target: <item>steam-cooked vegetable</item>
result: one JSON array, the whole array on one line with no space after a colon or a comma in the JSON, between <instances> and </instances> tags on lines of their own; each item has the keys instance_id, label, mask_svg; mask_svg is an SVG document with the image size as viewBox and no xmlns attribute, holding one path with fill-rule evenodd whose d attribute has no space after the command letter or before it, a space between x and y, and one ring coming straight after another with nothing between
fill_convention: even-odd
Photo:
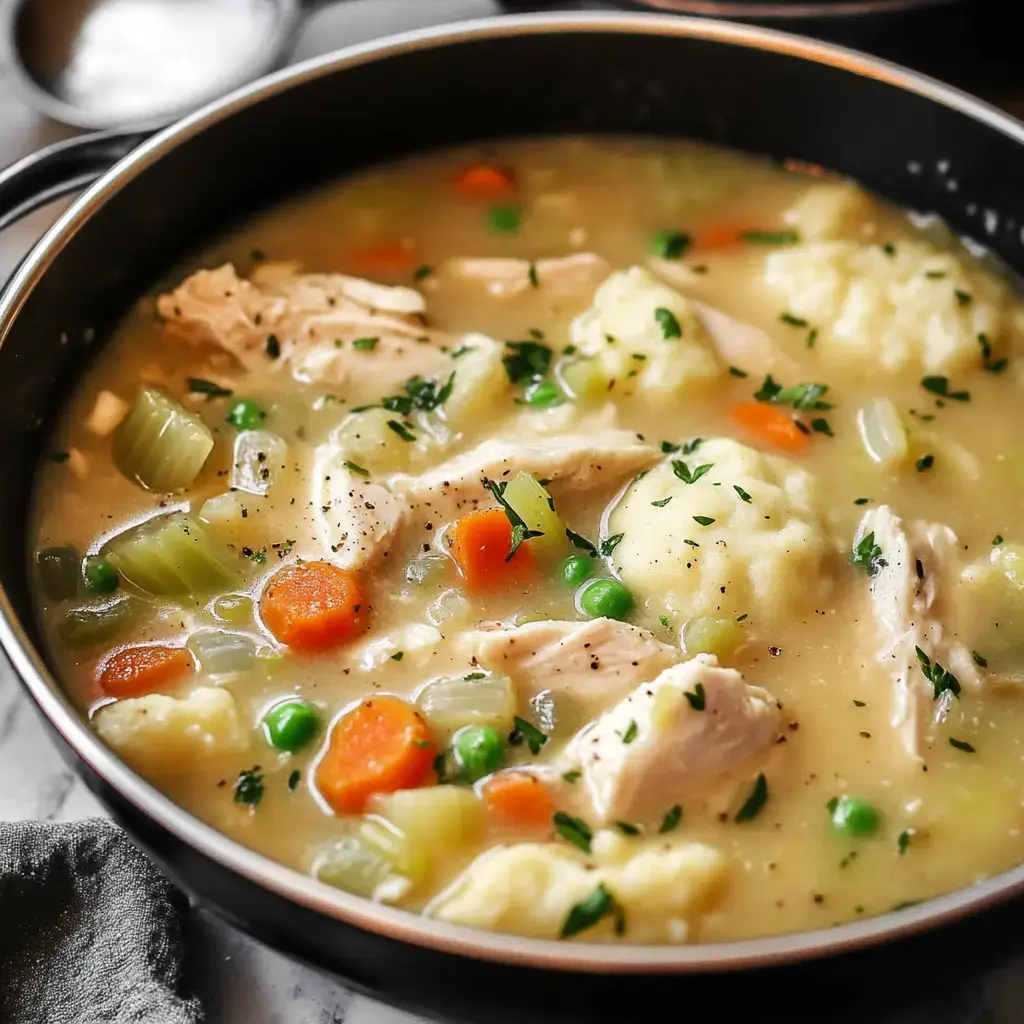
<instances>
[{"instance_id":1,"label":"steam-cooked vegetable","mask_svg":"<svg viewBox=\"0 0 1024 1024\"><path fill-rule=\"evenodd\" d=\"M867 453L874 462L887 466L892 466L900 462L907 454L907 433L898 411L890 398L876 398L859 410L857 416L857 424L862 443Z\"/></svg>"},{"instance_id":2,"label":"steam-cooked vegetable","mask_svg":"<svg viewBox=\"0 0 1024 1024\"><path fill-rule=\"evenodd\" d=\"M263 430L242 430L235 439L230 485L233 489L259 495L267 494L284 468L288 452L286 443L276 435Z\"/></svg>"},{"instance_id":3,"label":"steam-cooked vegetable","mask_svg":"<svg viewBox=\"0 0 1024 1024\"><path fill-rule=\"evenodd\" d=\"M508 482L503 495L506 502L524 522L530 531L537 531L540 535L530 539L531 549L537 553L552 553L566 547L565 527L554 508L554 502L547 490L530 473L520 472Z\"/></svg>"},{"instance_id":4,"label":"steam-cooked vegetable","mask_svg":"<svg viewBox=\"0 0 1024 1024\"><path fill-rule=\"evenodd\" d=\"M76 595L78 587L80 562L78 554L75 549L69 546L43 548L36 553L36 562L39 581L45 597L52 601L63 601Z\"/></svg>"},{"instance_id":5,"label":"steam-cooked vegetable","mask_svg":"<svg viewBox=\"0 0 1024 1024\"><path fill-rule=\"evenodd\" d=\"M111 641L123 635L134 625L143 619L147 609L145 602L133 597L123 595L108 601L86 604L70 608L63 612L58 624L58 631L62 641L71 647L81 648Z\"/></svg>"},{"instance_id":6,"label":"steam-cooked vegetable","mask_svg":"<svg viewBox=\"0 0 1024 1024\"><path fill-rule=\"evenodd\" d=\"M255 662L257 644L253 637L246 634L229 632L217 629L202 629L191 634L187 646L195 657L201 671L209 675L218 675L244 672L252 668Z\"/></svg>"},{"instance_id":7,"label":"steam-cooked vegetable","mask_svg":"<svg viewBox=\"0 0 1024 1024\"><path fill-rule=\"evenodd\" d=\"M696 617L688 621L684 629L683 636L686 652L690 655L701 653L713 654L719 657L726 657L734 652L743 639L741 626L733 619L708 617Z\"/></svg>"},{"instance_id":8,"label":"steam-cooked vegetable","mask_svg":"<svg viewBox=\"0 0 1024 1024\"><path fill-rule=\"evenodd\" d=\"M512 730L516 711L516 695L511 682L506 676L474 671L463 676L437 679L426 685L418 697L418 706L433 728L445 732L453 732L465 726L486 726L505 734Z\"/></svg>"},{"instance_id":9,"label":"steam-cooked vegetable","mask_svg":"<svg viewBox=\"0 0 1024 1024\"><path fill-rule=\"evenodd\" d=\"M141 388L127 417L119 426L114 436L114 457L120 471L131 480L150 490L161 491L175 491L187 487L195 481L214 447L214 439L209 429L201 420L163 392L154 388Z\"/></svg>"},{"instance_id":10,"label":"steam-cooked vegetable","mask_svg":"<svg viewBox=\"0 0 1024 1024\"><path fill-rule=\"evenodd\" d=\"M372 803L373 810L393 824L416 850L432 860L439 860L459 844L477 839L482 827L483 809L479 799L470 787L450 785L439 785L420 789L402 790L375 799Z\"/></svg>"}]
</instances>

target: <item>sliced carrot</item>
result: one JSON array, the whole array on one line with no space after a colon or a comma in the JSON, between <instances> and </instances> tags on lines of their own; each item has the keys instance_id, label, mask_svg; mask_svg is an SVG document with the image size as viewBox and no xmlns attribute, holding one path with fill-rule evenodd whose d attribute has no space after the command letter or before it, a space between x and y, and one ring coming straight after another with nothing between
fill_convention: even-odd
<instances>
[{"instance_id":1,"label":"sliced carrot","mask_svg":"<svg viewBox=\"0 0 1024 1024\"><path fill-rule=\"evenodd\" d=\"M319 651L328 649L350 640L364 632L368 626L370 609L364 589L356 576L328 562L314 561L290 566L279 571L267 584L260 602L260 614L265 625L280 642L302 651Z\"/></svg>"},{"instance_id":2,"label":"sliced carrot","mask_svg":"<svg viewBox=\"0 0 1024 1024\"><path fill-rule=\"evenodd\" d=\"M731 412L733 419L742 426L763 440L792 453L804 453L810 448L810 439L787 412L778 407L759 402L748 402L733 406Z\"/></svg>"},{"instance_id":3,"label":"sliced carrot","mask_svg":"<svg viewBox=\"0 0 1024 1024\"><path fill-rule=\"evenodd\" d=\"M465 195L494 198L508 195L513 189L513 179L509 173L491 165L476 165L465 169L456 179L456 188Z\"/></svg>"},{"instance_id":4,"label":"sliced carrot","mask_svg":"<svg viewBox=\"0 0 1024 1024\"><path fill-rule=\"evenodd\" d=\"M751 230L749 225L745 223L725 223L698 230L694 233L693 243L694 249L707 250L722 249L731 247L740 241L740 236L746 231Z\"/></svg>"},{"instance_id":5,"label":"sliced carrot","mask_svg":"<svg viewBox=\"0 0 1024 1024\"><path fill-rule=\"evenodd\" d=\"M135 697L149 694L176 683L194 668L193 658L189 651L183 647L160 646L139 646L125 648L105 659L100 668L98 684L105 695L118 698Z\"/></svg>"},{"instance_id":6,"label":"sliced carrot","mask_svg":"<svg viewBox=\"0 0 1024 1024\"><path fill-rule=\"evenodd\" d=\"M359 250L354 255L355 262L361 269L369 271L393 271L406 269L412 266L414 261L414 252L411 246L400 243L386 243L380 245Z\"/></svg>"},{"instance_id":7,"label":"sliced carrot","mask_svg":"<svg viewBox=\"0 0 1024 1024\"><path fill-rule=\"evenodd\" d=\"M548 831L551 827L555 806L544 784L534 776L521 772L503 772L493 776L482 788L481 793L484 803L491 812L504 823L527 829Z\"/></svg>"},{"instance_id":8,"label":"sliced carrot","mask_svg":"<svg viewBox=\"0 0 1024 1024\"><path fill-rule=\"evenodd\" d=\"M366 700L339 720L333 727L327 749L316 768L315 779L318 790L335 812L341 814L361 813L372 795L419 787L433 781L433 763L437 752L429 728L414 706L394 696L381 696Z\"/></svg>"},{"instance_id":9,"label":"sliced carrot","mask_svg":"<svg viewBox=\"0 0 1024 1024\"><path fill-rule=\"evenodd\" d=\"M451 553L469 589L481 590L517 581L525 577L532 566L532 556L527 543L520 545L512 559L507 561L512 539L512 526L502 508L491 508L473 512L459 519L452 530Z\"/></svg>"}]
</instances>

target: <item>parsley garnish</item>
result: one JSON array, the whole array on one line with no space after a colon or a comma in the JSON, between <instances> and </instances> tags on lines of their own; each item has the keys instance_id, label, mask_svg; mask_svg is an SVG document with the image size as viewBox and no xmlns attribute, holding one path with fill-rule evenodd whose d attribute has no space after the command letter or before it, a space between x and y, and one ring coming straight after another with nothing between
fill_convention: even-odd
<instances>
[{"instance_id":1,"label":"parsley garnish","mask_svg":"<svg viewBox=\"0 0 1024 1024\"><path fill-rule=\"evenodd\" d=\"M696 467L692 472L685 461L681 460L672 460L671 465L675 476L686 484L692 484L708 473L714 464L704 464Z\"/></svg>"},{"instance_id":2,"label":"parsley garnish","mask_svg":"<svg viewBox=\"0 0 1024 1024\"><path fill-rule=\"evenodd\" d=\"M474 681L486 678L486 672L472 672L467 674L463 677L465 681Z\"/></svg>"},{"instance_id":3,"label":"parsley garnish","mask_svg":"<svg viewBox=\"0 0 1024 1024\"><path fill-rule=\"evenodd\" d=\"M702 683L698 682L695 687L693 692L688 691L684 691L684 696L694 711L704 711L706 706L706 694Z\"/></svg>"},{"instance_id":4,"label":"parsley garnish","mask_svg":"<svg viewBox=\"0 0 1024 1024\"><path fill-rule=\"evenodd\" d=\"M941 270L926 270L924 276L929 279L935 280L944 279L946 276L946 272Z\"/></svg>"},{"instance_id":5,"label":"parsley garnish","mask_svg":"<svg viewBox=\"0 0 1024 1024\"><path fill-rule=\"evenodd\" d=\"M592 557L596 557L598 552L594 544L589 541L581 535L567 528L565 531L566 535L570 542L575 548L589 552Z\"/></svg>"},{"instance_id":6,"label":"parsley garnish","mask_svg":"<svg viewBox=\"0 0 1024 1024\"><path fill-rule=\"evenodd\" d=\"M816 418L811 421L812 430L830 437L834 437L835 435L830 425L826 419L822 418Z\"/></svg>"},{"instance_id":7,"label":"parsley garnish","mask_svg":"<svg viewBox=\"0 0 1024 1024\"><path fill-rule=\"evenodd\" d=\"M428 265L421 265L415 269L412 276L414 282L419 282L430 276L433 272L433 268Z\"/></svg>"},{"instance_id":8,"label":"parsley garnish","mask_svg":"<svg viewBox=\"0 0 1024 1024\"><path fill-rule=\"evenodd\" d=\"M370 477L370 472L365 468L346 459L343 463L343 467L359 475L366 477Z\"/></svg>"},{"instance_id":9,"label":"parsley garnish","mask_svg":"<svg viewBox=\"0 0 1024 1024\"><path fill-rule=\"evenodd\" d=\"M976 750L970 743L950 737L949 742L951 746L961 751L968 753L976 753Z\"/></svg>"},{"instance_id":10,"label":"parsley garnish","mask_svg":"<svg viewBox=\"0 0 1024 1024\"><path fill-rule=\"evenodd\" d=\"M621 738L624 745L629 745L635 740L638 734L638 726L635 719L631 719L625 731L622 735Z\"/></svg>"},{"instance_id":11,"label":"parsley garnish","mask_svg":"<svg viewBox=\"0 0 1024 1024\"><path fill-rule=\"evenodd\" d=\"M735 822L742 823L752 820L760 813L768 799L768 788L765 775L761 772L755 781L752 791L743 805L734 817Z\"/></svg>"},{"instance_id":12,"label":"parsley garnish","mask_svg":"<svg viewBox=\"0 0 1024 1024\"><path fill-rule=\"evenodd\" d=\"M896 255L896 246L892 243L885 243L882 247L882 251L891 258Z\"/></svg>"},{"instance_id":13,"label":"parsley garnish","mask_svg":"<svg viewBox=\"0 0 1024 1024\"><path fill-rule=\"evenodd\" d=\"M609 915L613 916L616 934L623 934L625 927L625 918L622 909L604 883L599 883L590 895L570 909L560 933L561 938L569 938L595 925Z\"/></svg>"},{"instance_id":14,"label":"parsley garnish","mask_svg":"<svg viewBox=\"0 0 1024 1024\"><path fill-rule=\"evenodd\" d=\"M500 233L516 233L520 226L520 213L515 207L504 205L492 207L489 213L489 218L492 229Z\"/></svg>"},{"instance_id":15,"label":"parsley garnish","mask_svg":"<svg viewBox=\"0 0 1024 1024\"><path fill-rule=\"evenodd\" d=\"M751 495L741 487L738 485L733 485L733 488L742 501L746 503L751 503L752 499Z\"/></svg>"},{"instance_id":16,"label":"parsley garnish","mask_svg":"<svg viewBox=\"0 0 1024 1024\"><path fill-rule=\"evenodd\" d=\"M617 828L624 834L628 836L635 836L640 834L641 830L638 826L628 822L622 821L616 821L615 823Z\"/></svg>"},{"instance_id":17,"label":"parsley garnish","mask_svg":"<svg viewBox=\"0 0 1024 1024\"><path fill-rule=\"evenodd\" d=\"M729 366L729 373L734 377L742 379L748 378L749 374L745 371L734 366Z\"/></svg>"},{"instance_id":18,"label":"parsley garnish","mask_svg":"<svg viewBox=\"0 0 1024 1024\"><path fill-rule=\"evenodd\" d=\"M515 715L512 737L521 737L526 743L531 753L536 756L548 740L548 736L531 723Z\"/></svg>"},{"instance_id":19,"label":"parsley garnish","mask_svg":"<svg viewBox=\"0 0 1024 1024\"><path fill-rule=\"evenodd\" d=\"M866 497L861 497L854 500L853 504L858 505L864 505L868 503L870 499Z\"/></svg>"},{"instance_id":20,"label":"parsley garnish","mask_svg":"<svg viewBox=\"0 0 1024 1024\"><path fill-rule=\"evenodd\" d=\"M889 563L882 557L882 550L875 542L875 535L872 531L866 535L853 547L851 559L852 564L857 565L864 569L869 576L873 577Z\"/></svg>"},{"instance_id":21,"label":"parsley garnish","mask_svg":"<svg viewBox=\"0 0 1024 1024\"><path fill-rule=\"evenodd\" d=\"M712 525L716 520L711 517L698 515L692 517L698 524L706 527Z\"/></svg>"},{"instance_id":22,"label":"parsley garnish","mask_svg":"<svg viewBox=\"0 0 1024 1024\"><path fill-rule=\"evenodd\" d=\"M984 332L977 335L977 340L982 349L983 361L983 368L988 372L997 374L1003 372L1008 367L1008 358L1003 358L992 361L992 346Z\"/></svg>"},{"instance_id":23,"label":"parsley garnish","mask_svg":"<svg viewBox=\"0 0 1024 1024\"><path fill-rule=\"evenodd\" d=\"M463 344L458 347L457 349L452 352L452 359L456 359L461 357L470 352L475 350L475 346Z\"/></svg>"},{"instance_id":24,"label":"parsley garnish","mask_svg":"<svg viewBox=\"0 0 1024 1024\"><path fill-rule=\"evenodd\" d=\"M571 816L561 811L556 811L552 819L556 832L568 841L587 853L591 853L591 844L593 833L590 827L583 819Z\"/></svg>"},{"instance_id":25,"label":"parsley garnish","mask_svg":"<svg viewBox=\"0 0 1024 1024\"><path fill-rule=\"evenodd\" d=\"M667 260L680 260L690 246L692 240L690 236L681 232L672 230L664 230L656 232L651 241L651 250L654 255Z\"/></svg>"},{"instance_id":26,"label":"parsley garnish","mask_svg":"<svg viewBox=\"0 0 1024 1024\"><path fill-rule=\"evenodd\" d=\"M851 702L857 707L866 707L866 702L855 699Z\"/></svg>"},{"instance_id":27,"label":"parsley garnish","mask_svg":"<svg viewBox=\"0 0 1024 1024\"><path fill-rule=\"evenodd\" d=\"M46 454L46 458L50 461L59 464L67 462L70 458L70 453L66 451L52 451Z\"/></svg>"},{"instance_id":28,"label":"parsley garnish","mask_svg":"<svg viewBox=\"0 0 1024 1024\"><path fill-rule=\"evenodd\" d=\"M901 856L905 854L911 842L911 832L908 830L904 830L899 835L897 841L898 852Z\"/></svg>"},{"instance_id":29,"label":"parsley garnish","mask_svg":"<svg viewBox=\"0 0 1024 1024\"><path fill-rule=\"evenodd\" d=\"M654 310L654 318L661 328L664 340L678 339L682 337L682 329L676 317L668 308L660 307Z\"/></svg>"},{"instance_id":30,"label":"parsley garnish","mask_svg":"<svg viewBox=\"0 0 1024 1024\"><path fill-rule=\"evenodd\" d=\"M256 564L265 564L267 557L267 552L266 547L255 550L249 547L243 547L242 552L243 556L248 558Z\"/></svg>"},{"instance_id":31,"label":"parsley garnish","mask_svg":"<svg viewBox=\"0 0 1024 1024\"><path fill-rule=\"evenodd\" d=\"M744 613L736 618L736 623L741 623L749 617L749 613Z\"/></svg>"},{"instance_id":32,"label":"parsley garnish","mask_svg":"<svg viewBox=\"0 0 1024 1024\"><path fill-rule=\"evenodd\" d=\"M573 770L567 771L562 774L562 779L569 784L575 784L582 775L580 770L575 769Z\"/></svg>"},{"instance_id":33,"label":"parsley garnish","mask_svg":"<svg viewBox=\"0 0 1024 1024\"><path fill-rule=\"evenodd\" d=\"M671 454L679 451L681 446L668 441L661 441L661 451L665 454Z\"/></svg>"},{"instance_id":34,"label":"parsley garnish","mask_svg":"<svg viewBox=\"0 0 1024 1024\"><path fill-rule=\"evenodd\" d=\"M813 348L816 342L818 334L818 328L813 328L808 331L806 342L806 347L809 349Z\"/></svg>"},{"instance_id":35,"label":"parsley garnish","mask_svg":"<svg viewBox=\"0 0 1024 1024\"><path fill-rule=\"evenodd\" d=\"M738 238L742 241L756 244L777 245L788 245L797 244L800 240L800 236L796 231L788 230L779 231L752 230L739 233Z\"/></svg>"},{"instance_id":36,"label":"parsley garnish","mask_svg":"<svg viewBox=\"0 0 1024 1024\"><path fill-rule=\"evenodd\" d=\"M360 351L373 351L376 347L379 341L379 337L364 337L353 340L352 345L353 348Z\"/></svg>"},{"instance_id":37,"label":"parsley garnish","mask_svg":"<svg viewBox=\"0 0 1024 1024\"><path fill-rule=\"evenodd\" d=\"M933 700L937 699L946 691L951 692L955 697L959 697L961 690L961 686L956 676L936 661L932 662L924 651L920 647L914 646L923 676L933 684Z\"/></svg>"},{"instance_id":38,"label":"parsley garnish","mask_svg":"<svg viewBox=\"0 0 1024 1024\"><path fill-rule=\"evenodd\" d=\"M672 496L670 496L665 498L651 502L651 505L657 507L664 507L672 500Z\"/></svg>"},{"instance_id":39,"label":"parsley garnish","mask_svg":"<svg viewBox=\"0 0 1024 1024\"><path fill-rule=\"evenodd\" d=\"M404 657L404 651L398 651L390 656L390 660L398 662L402 661Z\"/></svg>"},{"instance_id":40,"label":"parsley garnish","mask_svg":"<svg viewBox=\"0 0 1024 1024\"><path fill-rule=\"evenodd\" d=\"M670 808L663 818L658 830L660 835L669 832L676 828L682 819L683 811L682 806L677 804Z\"/></svg>"},{"instance_id":41,"label":"parsley garnish","mask_svg":"<svg viewBox=\"0 0 1024 1024\"><path fill-rule=\"evenodd\" d=\"M297 788L301 779L301 774L300 770L296 769L290 773L287 783L287 786L290 791L294 792Z\"/></svg>"},{"instance_id":42,"label":"parsley garnish","mask_svg":"<svg viewBox=\"0 0 1024 1024\"><path fill-rule=\"evenodd\" d=\"M789 405L798 410L807 410L811 409L828 410L834 408L832 404L821 400L830 387L823 384L801 384L784 387L774 380L769 373L765 378L760 389L754 395L755 400L780 405Z\"/></svg>"},{"instance_id":43,"label":"parsley garnish","mask_svg":"<svg viewBox=\"0 0 1024 1024\"><path fill-rule=\"evenodd\" d=\"M1004 539L1002 535L997 534L993 538L991 542L992 546L998 546L1004 544Z\"/></svg>"},{"instance_id":44,"label":"parsley garnish","mask_svg":"<svg viewBox=\"0 0 1024 1024\"><path fill-rule=\"evenodd\" d=\"M670 624L669 620L667 616L663 614L659 616L659 621L664 628L669 628Z\"/></svg>"},{"instance_id":45,"label":"parsley garnish","mask_svg":"<svg viewBox=\"0 0 1024 1024\"><path fill-rule=\"evenodd\" d=\"M948 378L944 376L926 376L921 381L921 386L926 390L943 398L959 401L970 401L970 394L967 390L955 391L950 391Z\"/></svg>"},{"instance_id":46,"label":"parsley garnish","mask_svg":"<svg viewBox=\"0 0 1024 1024\"><path fill-rule=\"evenodd\" d=\"M605 538L601 543L600 550L600 554L605 557L610 556L624 537L624 533L619 533Z\"/></svg>"},{"instance_id":47,"label":"parsley garnish","mask_svg":"<svg viewBox=\"0 0 1024 1024\"><path fill-rule=\"evenodd\" d=\"M699 437L695 437L686 442L683 446L682 451L683 455L691 455L702 444L703 438Z\"/></svg>"},{"instance_id":48,"label":"parsley garnish","mask_svg":"<svg viewBox=\"0 0 1024 1024\"><path fill-rule=\"evenodd\" d=\"M512 529L510 548L505 560L507 562L511 560L522 543L528 540L543 536L543 532L529 529L525 522L503 496L506 486L506 482L496 483L488 481L484 484L498 502L504 511Z\"/></svg>"},{"instance_id":49,"label":"parsley garnish","mask_svg":"<svg viewBox=\"0 0 1024 1024\"><path fill-rule=\"evenodd\" d=\"M530 262L528 270L528 280L531 287L535 289L539 287L539 280L535 263Z\"/></svg>"},{"instance_id":50,"label":"parsley garnish","mask_svg":"<svg viewBox=\"0 0 1024 1024\"><path fill-rule=\"evenodd\" d=\"M786 311L779 316L780 321L791 326L801 328L808 327L808 322L804 319L796 316Z\"/></svg>"},{"instance_id":51,"label":"parsley garnish","mask_svg":"<svg viewBox=\"0 0 1024 1024\"><path fill-rule=\"evenodd\" d=\"M973 300L973 296L969 293L960 289L954 289L954 293L958 303L961 307L969 306Z\"/></svg>"},{"instance_id":52,"label":"parsley garnish","mask_svg":"<svg viewBox=\"0 0 1024 1024\"><path fill-rule=\"evenodd\" d=\"M270 334L266 340L266 353L269 358L276 359L280 357L281 353L281 347L280 342L276 335Z\"/></svg>"},{"instance_id":53,"label":"parsley garnish","mask_svg":"<svg viewBox=\"0 0 1024 1024\"><path fill-rule=\"evenodd\" d=\"M918 472L923 472L932 468L934 464L934 455L930 454L926 454L916 461L915 465Z\"/></svg>"},{"instance_id":54,"label":"parsley garnish","mask_svg":"<svg viewBox=\"0 0 1024 1024\"><path fill-rule=\"evenodd\" d=\"M403 440L407 442L411 442L415 441L415 435L404 425L398 421L390 419L387 423L387 427L397 434Z\"/></svg>"},{"instance_id":55,"label":"parsley garnish","mask_svg":"<svg viewBox=\"0 0 1024 1024\"><path fill-rule=\"evenodd\" d=\"M232 395L233 391L214 382L200 378L193 378L189 377L186 382L190 393L202 394L212 397L227 397Z\"/></svg>"},{"instance_id":56,"label":"parsley garnish","mask_svg":"<svg viewBox=\"0 0 1024 1024\"><path fill-rule=\"evenodd\" d=\"M976 651L972 651L972 660L974 661L975 665L981 668L988 668L988 659Z\"/></svg>"},{"instance_id":57,"label":"parsley garnish","mask_svg":"<svg viewBox=\"0 0 1024 1024\"><path fill-rule=\"evenodd\" d=\"M549 370L553 356L551 348L536 341L510 341L504 343L508 352L502 359L508 377L513 384L526 384L545 375Z\"/></svg>"},{"instance_id":58,"label":"parsley garnish","mask_svg":"<svg viewBox=\"0 0 1024 1024\"><path fill-rule=\"evenodd\" d=\"M260 766L256 765L253 769L240 771L234 790L234 802L254 808L260 803L264 792L263 775L259 774Z\"/></svg>"}]
</instances>

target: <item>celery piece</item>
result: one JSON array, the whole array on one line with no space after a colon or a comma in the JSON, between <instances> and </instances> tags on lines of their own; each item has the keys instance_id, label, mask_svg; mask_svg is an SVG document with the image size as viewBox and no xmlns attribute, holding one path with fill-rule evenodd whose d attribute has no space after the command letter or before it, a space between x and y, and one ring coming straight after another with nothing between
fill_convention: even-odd
<instances>
[{"instance_id":1,"label":"celery piece","mask_svg":"<svg viewBox=\"0 0 1024 1024\"><path fill-rule=\"evenodd\" d=\"M452 732L466 725L490 726L502 732L512 732L516 710L516 694L507 676L488 674L476 679L482 673L472 672L466 676L438 678L430 682L421 690L417 702L420 710L432 726L442 731Z\"/></svg>"},{"instance_id":2,"label":"celery piece","mask_svg":"<svg viewBox=\"0 0 1024 1024\"><path fill-rule=\"evenodd\" d=\"M202 421L160 390L152 388L141 388L137 395L131 410L114 435L114 459L119 469L127 478L149 490L160 491L175 491L188 486L195 480L213 449L214 439L209 429Z\"/></svg>"},{"instance_id":3,"label":"celery piece","mask_svg":"<svg viewBox=\"0 0 1024 1024\"><path fill-rule=\"evenodd\" d=\"M75 596L78 590L80 561L77 553L72 546L44 548L38 551L35 557L40 585L45 597L51 601L61 601Z\"/></svg>"},{"instance_id":4,"label":"celery piece","mask_svg":"<svg viewBox=\"0 0 1024 1024\"><path fill-rule=\"evenodd\" d=\"M243 563L195 517L180 511L153 518L113 538L106 547L106 556L125 580L143 592L157 596L177 597L204 594L237 586L243 574Z\"/></svg>"},{"instance_id":5,"label":"celery piece","mask_svg":"<svg viewBox=\"0 0 1024 1024\"><path fill-rule=\"evenodd\" d=\"M349 835L335 842L320 859L314 869L317 878L325 883L361 896L372 897L379 886L392 875L393 864L378 851L372 848L357 835Z\"/></svg>"},{"instance_id":6,"label":"celery piece","mask_svg":"<svg viewBox=\"0 0 1024 1024\"><path fill-rule=\"evenodd\" d=\"M144 601L128 596L121 596L111 601L85 604L68 609L58 623L58 632L63 642L72 647L85 647L107 642L116 637L142 618L146 607Z\"/></svg>"},{"instance_id":7,"label":"celery piece","mask_svg":"<svg viewBox=\"0 0 1024 1024\"><path fill-rule=\"evenodd\" d=\"M553 507L553 500L545 488L530 473L520 472L508 482L503 494L504 499L523 520L530 531L537 531L542 535L533 538L528 542L533 552L552 553L560 550L567 545L564 525Z\"/></svg>"},{"instance_id":8,"label":"celery piece","mask_svg":"<svg viewBox=\"0 0 1024 1024\"><path fill-rule=\"evenodd\" d=\"M430 865L424 853L399 829L390 822L375 816L367 816L356 830L356 834L365 845L389 861L398 873L416 882L424 880L429 871Z\"/></svg>"}]
</instances>

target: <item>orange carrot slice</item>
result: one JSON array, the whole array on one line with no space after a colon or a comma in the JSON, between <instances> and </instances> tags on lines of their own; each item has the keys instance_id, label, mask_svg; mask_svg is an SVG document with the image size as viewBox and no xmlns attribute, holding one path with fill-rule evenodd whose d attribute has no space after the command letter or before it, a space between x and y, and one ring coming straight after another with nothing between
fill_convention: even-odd
<instances>
[{"instance_id":1,"label":"orange carrot slice","mask_svg":"<svg viewBox=\"0 0 1024 1024\"><path fill-rule=\"evenodd\" d=\"M747 402L733 406L731 410L732 419L762 440L789 452L797 454L806 452L810 446L810 439L791 416L781 408L758 402Z\"/></svg>"},{"instance_id":2,"label":"orange carrot slice","mask_svg":"<svg viewBox=\"0 0 1024 1024\"><path fill-rule=\"evenodd\" d=\"M549 831L552 826L552 818L555 812L554 804L544 784L534 776L523 772L502 772L494 776L482 786L481 795L486 806L502 823L536 831Z\"/></svg>"},{"instance_id":3,"label":"orange carrot slice","mask_svg":"<svg viewBox=\"0 0 1024 1024\"><path fill-rule=\"evenodd\" d=\"M401 243L386 243L357 251L354 255L354 261L361 270L382 272L403 270L412 266L414 261L414 252L412 247Z\"/></svg>"},{"instance_id":4,"label":"orange carrot slice","mask_svg":"<svg viewBox=\"0 0 1024 1024\"><path fill-rule=\"evenodd\" d=\"M459 519L452 530L451 555L470 590L481 590L522 580L532 566L532 556L527 544L520 545L512 559L506 560L511 547L512 527L504 511L498 507L474 512Z\"/></svg>"},{"instance_id":5,"label":"orange carrot slice","mask_svg":"<svg viewBox=\"0 0 1024 1024\"><path fill-rule=\"evenodd\" d=\"M124 648L104 660L99 671L98 684L105 695L118 698L143 696L175 684L195 667L192 656L187 649L181 647L161 646L137 646Z\"/></svg>"},{"instance_id":6,"label":"orange carrot slice","mask_svg":"<svg viewBox=\"0 0 1024 1024\"><path fill-rule=\"evenodd\" d=\"M474 165L463 170L456 180L456 189L465 195L480 197L495 198L508 195L513 189L513 179L509 173L491 165Z\"/></svg>"},{"instance_id":7,"label":"orange carrot slice","mask_svg":"<svg viewBox=\"0 0 1024 1024\"><path fill-rule=\"evenodd\" d=\"M316 768L315 779L318 791L337 814L361 813L371 796L423 786L433 780L433 762L437 751L427 724L413 706L394 696L379 696L367 700L338 720L332 730L328 747Z\"/></svg>"},{"instance_id":8,"label":"orange carrot slice","mask_svg":"<svg viewBox=\"0 0 1024 1024\"><path fill-rule=\"evenodd\" d=\"M281 643L302 651L320 651L332 648L352 639L364 632L368 626L370 609L365 591L355 575L327 562L315 561L290 566L279 571L267 584L260 602L260 614L265 625Z\"/></svg>"}]
</instances>

